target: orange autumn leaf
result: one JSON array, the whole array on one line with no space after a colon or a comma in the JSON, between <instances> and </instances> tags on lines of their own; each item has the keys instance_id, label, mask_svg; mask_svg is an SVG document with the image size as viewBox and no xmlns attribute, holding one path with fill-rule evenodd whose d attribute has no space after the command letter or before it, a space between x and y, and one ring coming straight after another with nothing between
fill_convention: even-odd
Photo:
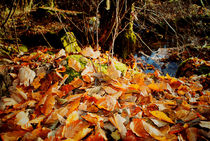
<instances>
[{"instance_id":1,"label":"orange autumn leaf","mask_svg":"<svg viewBox=\"0 0 210 141\"><path fill-rule=\"evenodd\" d=\"M156 83L152 83L148 85L149 88L155 91L159 91L159 89L160 89Z\"/></svg>"},{"instance_id":2,"label":"orange autumn leaf","mask_svg":"<svg viewBox=\"0 0 210 141\"><path fill-rule=\"evenodd\" d=\"M170 119L172 118L170 118L164 113L160 111L150 111L151 114L155 117L159 119L170 123L175 123Z\"/></svg>"},{"instance_id":3,"label":"orange autumn leaf","mask_svg":"<svg viewBox=\"0 0 210 141\"><path fill-rule=\"evenodd\" d=\"M133 132L134 133L138 136L141 137L145 138L149 136L149 135L144 128L143 123L142 125L142 120L140 119L133 119L133 120L130 124L130 128Z\"/></svg>"},{"instance_id":4,"label":"orange autumn leaf","mask_svg":"<svg viewBox=\"0 0 210 141\"><path fill-rule=\"evenodd\" d=\"M126 121L122 116L118 114L114 114L114 117L109 118L110 122L118 129L123 139L124 138L125 138L127 131L126 126L125 128L124 122Z\"/></svg>"},{"instance_id":5,"label":"orange autumn leaf","mask_svg":"<svg viewBox=\"0 0 210 141\"><path fill-rule=\"evenodd\" d=\"M72 80L70 84L71 85L75 88L77 88L83 85L85 83L79 78L74 78L73 82Z\"/></svg>"},{"instance_id":6,"label":"orange autumn leaf","mask_svg":"<svg viewBox=\"0 0 210 141\"><path fill-rule=\"evenodd\" d=\"M67 94L72 90L75 88L71 85L69 84L67 84L61 87L61 91L64 91L65 94Z\"/></svg>"},{"instance_id":7,"label":"orange autumn leaf","mask_svg":"<svg viewBox=\"0 0 210 141\"><path fill-rule=\"evenodd\" d=\"M130 84L128 87L128 89L133 90L139 90L140 86L141 85L135 84Z\"/></svg>"},{"instance_id":8,"label":"orange autumn leaf","mask_svg":"<svg viewBox=\"0 0 210 141\"><path fill-rule=\"evenodd\" d=\"M66 125L68 126L73 122L79 120L79 115L78 111L75 111L70 114L68 116L66 120Z\"/></svg>"},{"instance_id":9,"label":"orange autumn leaf","mask_svg":"<svg viewBox=\"0 0 210 141\"><path fill-rule=\"evenodd\" d=\"M82 98L79 98L69 103L67 107L68 107L68 110L67 115L68 115L77 109L80 104L80 99Z\"/></svg>"},{"instance_id":10,"label":"orange autumn leaf","mask_svg":"<svg viewBox=\"0 0 210 141\"><path fill-rule=\"evenodd\" d=\"M81 66L79 62L76 60L72 58L69 58L68 61L68 66L72 68L76 71L79 72L81 70Z\"/></svg>"},{"instance_id":11,"label":"orange autumn leaf","mask_svg":"<svg viewBox=\"0 0 210 141\"><path fill-rule=\"evenodd\" d=\"M55 102L55 97L51 94L50 93L47 97L45 102L42 108L41 107L41 112L45 115L47 115L51 113L55 104L56 100Z\"/></svg>"},{"instance_id":12,"label":"orange autumn leaf","mask_svg":"<svg viewBox=\"0 0 210 141\"><path fill-rule=\"evenodd\" d=\"M39 77L36 77L32 83L32 86L36 89L40 87L41 86L40 81L41 79L45 77L46 73L44 72L41 73L37 76Z\"/></svg>"},{"instance_id":13,"label":"orange autumn leaf","mask_svg":"<svg viewBox=\"0 0 210 141\"><path fill-rule=\"evenodd\" d=\"M103 98L99 99L96 103L97 107L100 109L104 109L108 111L113 111L117 102L116 99L108 95Z\"/></svg>"},{"instance_id":14,"label":"orange autumn leaf","mask_svg":"<svg viewBox=\"0 0 210 141\"><path fill-rule=\"evenodd\" d=\"M101 134L99 133L95 134L91 134L85 141L104 141L104 140L103 136L99 135Z\"/></svg>"},{"instance_id":15,"label":"orange autumn leaf","mask_svg":"<svg viewBox=\"0 0 210 141\"><path fill-rule=\"evenodd\" d=\"M69 125L65 127L67 128L64 128L64 135L67 139L68 138L76 140L80 140L84 137L90 132L93 130L87 127L91 126L88 123L81 120L78 120L73 122Z\"/></svg>"},{"instance_id":16,"label":"orange autumn leaf","mask_svg":"<svg viewBox=\"0 0 210 141\"><path fill-rule=\"evenodd\" d=\"M89 113L86 115L82 116L82 118L83 118L89 122L95 125L97 125L100 121L102 125L103 118L102 118L96 114Z\"/></svg>"},{"instance_id":17,"label":"orange autumn leaf","mask_svg":"<svg viewBox=\"0 0 210 141\"><path fill-rule=\"evenodd\" d=\"M21 131L15 131L3 133L0 134L2 140L5 141L16 141L26 133L26 131L25 131L19 130Z\"/></svg>"}]
</instances>

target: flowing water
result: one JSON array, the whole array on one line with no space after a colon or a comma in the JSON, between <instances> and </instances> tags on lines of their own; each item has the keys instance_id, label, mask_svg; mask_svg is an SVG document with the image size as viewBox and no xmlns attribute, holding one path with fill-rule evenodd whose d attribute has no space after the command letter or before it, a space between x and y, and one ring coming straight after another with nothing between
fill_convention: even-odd
<instances>
[{"instance_id":1,"label":"flowing water","mask_svg":"<svg viewBox=\"0 0 210 141\"><path fill-rule=\"evenodd\" d=\"M181 62L170 61L170 60L165 62L161 61L161 60L169 58L170 53L168 52L170 52L168 48L162 48L158 49L159 50L153 52L150 56L144 55L139 56L135 55L135 57L137 61L137 63L141 63L145 66L152 65L162 73L162 75L166 75L167 73L171 76L175 76L177 70L180 63ZM152 69L145 69L144 72L147 73L152 73L156 70Z\"/></svg>"}]
</instances>

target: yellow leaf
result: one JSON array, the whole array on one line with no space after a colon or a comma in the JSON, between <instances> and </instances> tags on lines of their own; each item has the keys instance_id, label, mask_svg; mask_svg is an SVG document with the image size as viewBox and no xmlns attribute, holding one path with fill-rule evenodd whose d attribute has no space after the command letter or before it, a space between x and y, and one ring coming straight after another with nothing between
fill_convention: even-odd
<instances>
[{"instance_id":1,"label":"yellow leaf","mask_svg":"<svg viewBox=\"0 0 210 141\"><path fill-rule=\"evenodd\" d=\"M149 88L153 90L158 91L159 89L158 85L154 83L152 83L148 85Z\"/></svg>"},{"instance_id":2,"label":"yellow leaf","mask_svg":"<svg viewBox=\"0 0 210 141\"><path fill-rule=\"evenodd\" d=\"M151 114L155 117L159 119L170 123L174 123L166 114L160 111L150 111Z\"/></svg>"}]
</instances>

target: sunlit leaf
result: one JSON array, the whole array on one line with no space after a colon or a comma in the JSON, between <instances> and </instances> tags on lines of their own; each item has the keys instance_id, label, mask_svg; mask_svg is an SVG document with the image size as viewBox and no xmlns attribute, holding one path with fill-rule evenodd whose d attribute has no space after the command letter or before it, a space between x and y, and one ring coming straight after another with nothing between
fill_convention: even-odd
<instances>
[{"instance_id":1,"label":"sunlit leaf","mask_svg":"<svg viewBox=\"0 0 210 141\"><path fill-rule=\"evenodd\" d=\"M133 119L133 120L130 124L130 128L137 136L145 138L149 136L149 135L144 128L143 123L142 125L142 120L140 119Z\"/></svg>"},{"instance_id":2,"label":"sunlit leaf","mask_svg":"<svg viewBox=\"0 0 210 141\"><path fill-rule=\"evenodd\" d=\"M47 97L45 102L42 108L41 109L42 113L46 115L47 115L52 112L53 108L55 104L55 97L51 94L50 93Z\"/></svg>"},{"instance_id":3,"label":"sunlit leaf","mask_svg":"<svg viewBox=\"0 0 210 141\"><path fill-rule=\"evenodd\" d=\"M107 70L108 74L111 78L116 79L120 77L121 77L121 71L117 70L114 64L114 62L112 59L110 64L111 65L109 65Z\"/></svg>"},{"instance_id":4,"label":"sunlit leaf","mask_svg":"<svg viewBox=\"0 0 210 141\"><path fill-rule=\"evenodd\" d=\"M73 139L76 140L80 140L84 137L93 130L87 127L89 127L89 124L80 120L78 120L73 122L70 125L65 128L64 136L67 138Z\"/></svg>"},{"instance_id":5,"label":"sunlit leaf","mask_svg":"<svg viewBox=\"0 0 210 141\"><path fill-rule=\"evenodd\" d=\"M166 138L164 134L159 130L145 121L143 119L142 122L144 128L151 136L157 140L166 140Z\"/></svg>"},{"instance_id":6,"label":"sunlit leaf","mask_svg":"<svg viewBox=\"0 0 210 141\"><path fill-rule=\"evenodd\" d=\"M72 58L69 58L68 61L68 66L72 68L76 71L79 72L81 70L81 66L79 62Z\"/></svg>"},{"instance_id":7,"label":"sunlit leaf","mask_svg":"<svg viewBox=\"0 0 210 141\"><path fill-rule=\"evenodd\" d=\"M85 57L90 57L95 59L99 57L100 56L100 52L99 51L95 51L91 48L93 47L87 47L85 48L81 51L82 55L87 56Z\"/></svg>"},{"instance_id":8,"label":"sunlit leaf","mask_svg":"<svg viewBox=\"0 0 210 141\"><path fill-rule=\"evenodd\" d=\"M16 124L21 126L21 128L25 129L31 126L29 123L29 119L28 114L30 113L22 111L20 112L16 115L16 120L15 118Z\"/></svg>"},{"instance_id":9,"label":"sunlit leaf","mask_svg":"<svg viewBox=\"0 0 210 141\"><path fill-rule=\"evenodd\" d=\"M96 104L98 107L98 108L107 110L108 111L113 111L117 102L116 99L115 99L112 97L108 95L103 98L99 99L96 103Z\"/></svg>"},{"instance_id":10,"label":"sunlit leaf","mask_svg":"<svg viewBox=\"0 0 210 141\"><path fill-rule=\"evenodd\" d=\"M157 118L159 118L159 119L170 123L174 123L166 114L160 111L150 111L151 114Z\"/></svg>"},{"instance_id":11,"label":"sunlit leaf","mask_svg":"<svg viewBox=\"0 0 210 141\"><path fill-rule=\"evenodd\" d=\"M125 138L127 131L126 127L125 127L124 123L126 120L118 114L115 114L114 117L109 119L114 126L118 129L123 139L124 138Z\"/></svg>"},{"instance_id":12,"label":"sunlit leaf","mask_svg":"<svg viewBox=\"0 0 210 141\"><path fill-rule=\"evenodd\" d=\"M36 74L35 73L35 72L28 67L27 67L23 66L25 67L20 68L18 75L18 77L20 81L20 85L28 86L32 83L34 79Z\"/></svg>"}]
</instances>

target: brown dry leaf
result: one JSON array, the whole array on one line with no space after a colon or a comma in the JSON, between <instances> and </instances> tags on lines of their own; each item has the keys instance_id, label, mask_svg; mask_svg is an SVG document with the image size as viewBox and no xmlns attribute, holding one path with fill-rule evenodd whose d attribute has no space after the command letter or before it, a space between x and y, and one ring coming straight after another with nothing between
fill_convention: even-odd
<instances>
[{"instance_id":1,"label":"brown dry leaf","mask_svg":"<svg viewBox=\"0 0 210 141\"><path fill-rule=\"evenodd\" d=\"M13 106L17 104L19 104L12 98L2 97L1 100L0 104L1 102L0 106L0 110L4 110L7 106Z\"/></svg>"},{"instance_id":2,"label":"brown dry leaf","mask_svg":"<svg viewBox=\"0 0 210 141\"><path fill-rule=\"evenodd\" d=\"M190 141L197 141L198 139L198 129L194 127L190 127L192 128L188 128L186 129L187 139Z\"/></svg>"},{"instance_id":3,"label":"brown dry leaf","mask_svg":"<svg viewBox=\"0 0 210 141\"><path fill-rule=\"evenodd\" d=\"M106 93L110 94L114 94L118 92L118 91L109 86L104 86L103 89L104 89Z\"/></svg>"},{"instance_id":4,"label":"brown dry leaf","mask_svg":"<svg viewBox=\"0 0 210 141\"><path fill-rule=\"evenodd\" d=\"M142 123L144 127L144 128L151 136L157 140L162 140L160 141L166 140L166 138L164 134L159 130L145 121L143 120L142 119Z\"/></svg>"},{"instance_id":5,"label":"brown dry leaf","mask_svg":"<svg viewBox=\"0 0 210 141\"><path fill-rule=\"evenodd\" d=\"M93 81L94 79L92 76L94 72L95 74L95 71L93 65L92 66L91 62L88 62L85 67L86 68L82 71L81 75L84 81L89 83Z\"/></svg>"},{"instance_id":6,"label":"brown dry leaf","mask_svg":"<svg viewBox=\"0 0 210 141\"><path fill-rule=\"evenodd\" d=\"M96 125L97 125L99 122L101 126L103 124L102 120L103 122L103 120L104 119L96 114L91 113L87 113L87 115L82 116L80 116L90 123Z\"/></svg>"},{"instance_id":7,"label":"brown dry leaf","mask_svg":"<svg viewBox=\"0 0 210 141\"><path fill-rule=\"evenodd\" d=\"M80 78L74 78L73 82L72 80L70 84L71 85L75 88L81 87L84 83Z\"/></svg>"},{"instance_id":8,"label":"brown dry leaf","mask_svg":"<svg viewBox=\"0 0 210 141\"><path fill-rule=\"evenodd\" d=\"M116 99L111 96L107 95L103 98L100 98L96 103L97 107L100 109L104 109L108 111L113 111L115 107L115 106L117 103Z\"/></svg>"},{"instance_id":9,"label":"brown dry leaf","mask_svg":"<svg viewBox=\"0 0 210 141\"><path fill-rule=\"evenodd\" d=\"M91 47L88 47L84 48L81 52L81 54L87 57L90 57L94 59L98 58L100 56L100 52L98 51L94 51Z\"/></svg>"},{"instance_id":10,"label":"brown dry leaf","mask_svg":"<svg viewBox=\"0 0 210 141\"><path fill-rule=\"evenodd\" d=\"M18 75L18 77L20 81L20 85L29 86L33 81L36 75L36 73L28 67L24 66L25 67L20 68Z\"/></svg>"},{"instance_id":11,"label":"brown dry leaf","mask_svg":"<svg viewBox=\"0 0 210 141\"><path fill-rule=\"evenodd\" d=\"M4 141L16 141L26 133L26 131L19 130L21 131L15 131L3 133L0 134L1 135L1 139Z\"/></svg>"},{"instance_id":12,"label":"brown dry leaf","mask_svg":"<svg viewBox=\"0 0 210 141\"><path fill-rule=\"evenodd\" d=\"M21 126L22 129L27 129L31 127L31 124L29 122L29 116L28 118L29 113L27 112L22 111L20 112L16 115L15 121L17 125Z\"/></svg>"},{"instance_id":13,"label":"brown dry leaf","mask_svg":"<svg viewBox=\"0 0 210 141\"><path fill-rule=\"evenodd\" d=\"M126 137L127 130L124 124L124 123L126 120L118 114L115 114L114 117L109 118L110 122L118 129L123 139L124 138Z\"/></svg>"},{"instance_id":14,"label":"brown dry leaf","mask_svg":"<svg viewBox=\"0 0 210 141\"><path fill-rule=\"evenodd\" d=\"M107 69L107 72L110 78L115 79L119 78L120 76L121 78L121 71L117 70L114 64L114 60L112 59L110 59L111 62Z\"/></svg>"},{"instance_id":15,"label":"brown dry leaf","mask_svg":"<svg viewBox=\"0 0 210 141\"><path fill-rule=\"evenodd\" d=\"M104 139L102 135L99 134L101 133L95 133L97 134L92 134L86 139L84 140L87 141L104 141Z\"/></svg>"},{"instance_id":16,"label":"brown dry leaf","mask_svg":"<svg viewBox=\"0 0 210 141\"><path fill-rule=\"evenodd\" d=\"M55 59L59 59L58 58L66 56L66 53L64 49L62 49L55 55Z\"/></svg>"},{"instance_id":17,"label":"brown dry leaf","mask_svg":"<svg viewBox=\"0 0 210 141\"><path fill-rule=\"evenodd\" d=\"M45 77L46 73L44 72L40 72L42 73L39 73L37 77L36 77L32 83L32 86L36 89L40 87L41 86L40 81L41 79Z\"/></svg>"},{"instance_id":18,"label":"brown dry leaf","mask_svg":"<svg viewBox=\"0 0 210 141\"><path fill-rule=\"evenodd\" d=\"M22 140L28 140L29 141L34 140L38 140L38 138L42 137L46 137L51 130L45 127L41 128L34 129L32 132L28 132L23 136Z\"/></svg>"},{"instance_id":19,"label":"brown dry leaf","mask_svg":"<svg viewBox=\"0 0 210 141\"><path fill-rule=\"evenodd\" d=\"M80 101L81 97L77 99L76 99L68 104L67 106L68 110L67 115L66 113L67 116L78 108L80 104Z\"/></svg>"},{"instance_id":20,"label":"brown dry leaf","mask_svg":"<svg viewBox=\"0 0 210 141\"><path fill-rule=\"evenodd\" d=\"M69 114L66 120L66 125L68 126L73 122L79 120L79 116L80 116L78 111L74 111L70 114Z\"/></svg>"},{"instance_id":21,"label":"brown dry leaf","mask_svg":"<svg viewBox=\"0 0 210 141\"><path fill-rule=\"evenodd\" d=\"M73 122L69 125L65 127L67 128L64 128L64 137L75 140L80 140L84 137L93 130L89 128L88 129L89 125L88 123L81 120L78 120Z\"/></svg>"},{"instance_id":22,"label":"brown dry leaf","mask_svg":"<svg viewBox=\"0 0 210 141\"><path fill-rule=\"evenodd\" d=\"M143 123L142 125L142 120L140 119L133 119L133 120L130 124L130 128L133 132L134 133L138 136L140 137L147 138L149 135L144 128Z\"/></svg>"},{"instance_id":23,"label":"brown dry leaf","mask_svg":"<svg viewBox=\"0 0 210 141\"><path fill-rule=\"evenodd\" d=\"M50 93L47 97L45 102L42 108L41 107L41 111L44 115L48 116L47 115L51 113L54 107L56 100L55 102L55 97L51 94Z\"/></svg>"}]
</instances>

